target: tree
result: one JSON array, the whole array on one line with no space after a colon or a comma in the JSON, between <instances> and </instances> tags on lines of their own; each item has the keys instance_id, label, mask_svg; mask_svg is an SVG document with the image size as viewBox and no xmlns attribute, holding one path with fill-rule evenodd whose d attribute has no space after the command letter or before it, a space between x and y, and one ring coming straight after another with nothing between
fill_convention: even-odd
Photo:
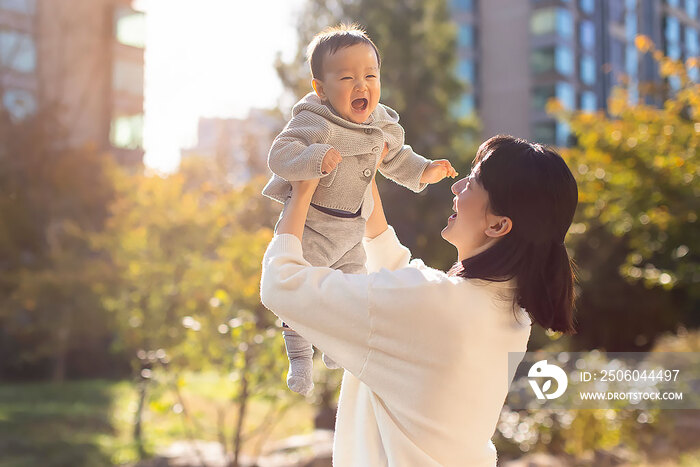
<instances>
[{"instance_id":1,"label":"tree","mask_svg":"<svg viewBox=\"0 0 700 467\"><path fill-rule=\"evenodd\" d=\"M649 105L657 96L642 93L638 102L634 101L626 87L616 89L608 103L609 115L603 113L567 112L556 102L550 103L549 110L570 125L578 143L573 147L561 151L578 178L580 204L573 229L582 290L579 306L582 336L578 340L586 346L602 346L610 350L627 350L650 347L655 336L682 323L692 327L700 324L696 312L700 298L698 250L700 246L697 219L700 203L696 180L699 170L698 153L700 143L700 85L688 78L686 67L698 66L697 59L690 59L686 64L664 57L645 36L638 36L636 43L641 52L651 52L663 77L678 84L678 89L666 88L662 107ZM611 314L602 325L595 317L605 311ZM639 89L655 89L648 85Z\"/></svg>"},{"instance_id":2,"label":"tree","mask_svg":"<svg viewBox=\"0 0 700 467\"><path fill-rule=\"evenodd\" d=\"M13 9L31 25L30 31L8 30L0 63L0 132L0 346L4 357L0 367L0 376L21 378L50 376L57 381L74 376L115 376L124 371L123 359L108 352L114 335L92 288L93 272L88 237L101 229L114 191L108 173L112 162L109 154L97 148L103 135L95 118L94 95L105 93L104 84L111 71L111 56L100 52L101 42L93 39L104 36L103 6L96 2L39 2L15 2ZM100 20L84 21L89 15ZM18 87L18 80L29 83Z\"/></svg>"},{"instance_id":3,"label":"tree","mask_svg":"<svg viewBox=\"0 0 700 467\"><path fill-rule=\"evenodd\" d=\"M341 22L356 22L365 27L381 54L382 102L398 111L406 134L406 144L410 144L416 152L431 159L448 158L463 176L468 170L477 146L478 125L473 117L456 118L452 104L458 101L466 86L456 76L456 26L451 19L446 0L430 0L419 2L396 0L377 2L370 0L311 0L299 19L299 47L296 58L290 63L277 62L278 73L287 90L298 98L311 91L309 69L305 62L305 50L314 35L326 27ZM450 178L415 195L394 184L383 180L379 181L388 220L396 229L403 242L418 256L439 267L448 268L454 260L455 252L439 235L451 211ZM407 197L412 199L409 210L405 208Z\"/></svg>"},{"instance_id":4,"label":"tree","mask_svg":"<svg viewBox=\"0 0 700 467\"><path fill-rule=\"evenodd\" d=\"M118 194L104 232L93 237L93 247L102 253L103 269L113 269L114 273L98 285L105 309L112 315L119 331L118 349L132 356L134 369L149 379L155 374L144 363L151 365L157 360L167 364L168 373L178 382L183 372L212 369L228 375L235 384L230 396L238 411L231 441L225 439L226 427L218 426L219 437L236 464L242 443L251 435L243 431L247 408L253 397L268 401L271 408L270 415L262 420L262 431L290 402L284 387L286 368L281 330L275 316L263 307L259 300L260 259L272 236L269 224L274 216L271 205L259 196L264 180L257 178L248 185L235 189L225 182L226 173L219 170L214 159L192 157L184 161L179 173L163 178L157 176L117 174ZM189 427L194 424L185 409ZM146 396L142 385L141 400Z\"/></svg>"},{"instance_id":5,"label":"tree","mask_svg":"<svg viewBox=\"0 0 700 467\"><path fill-rule=\"evenodd\" d=\"M4 111L0 116L0 262L0 339L4 356L0 374L13 377L50 376L59 382L69 375L94 374L98 372L92 365L102 362L105 368L118 367L107 353L111 334L108 323L101 318L97 297L91 287L92 274L87 261L91 253L87 236L101 230L114 190L107 175L111 163L108 157L89 145L71 148L61 144L66 136L52 109L46 108L22 121L15 121Z\"/></svg>"}]
</instances>

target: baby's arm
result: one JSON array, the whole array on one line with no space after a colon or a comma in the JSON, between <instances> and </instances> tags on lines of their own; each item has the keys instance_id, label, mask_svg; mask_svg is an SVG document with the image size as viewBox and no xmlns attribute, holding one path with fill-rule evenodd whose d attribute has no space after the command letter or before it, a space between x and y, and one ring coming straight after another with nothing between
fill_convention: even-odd
<instances>
[{"instance_id":1,"label":"baby's arm","mask_svg":"<svg viewBox=\"0 0 700 467\"><path fill-rule=\"evenodd\" d=\"M404 145L398 151L390 152L378 167L380 173L391 180L416 192L420 192L428 184L436 183L446 177L454 177L458 174L447 159L432 161L421 156L415 153L410 146Z\"/></svg>"},{"instance_id":2,"label":"baby's arm","mask_svg":"<svg viewBox=\"0 0 700 467\"><path fill-rule=\"evenodd\" d=\"M307 111L302 111L293 117L282 132L273 141L268 157L268 166L273 173L289 181L305 180L323 177L323 169L334 168L340 160L340 156L334 148L327 143L330 138L330 124L320 116Z\"/></svg>"},{"instance_id":3,"label":"baby's arm","mask_svg":"<svg viewBox=\"0 0 700 467\"><path fill-rule=\"evenodd\" d=\"M421 176L425 169L430 165L431 161L414 152L410 146L406 145L402 145L397 149L391 150L379 165L377 170L385 177L415 192L420 192L425 188L426 184L421 182Z\"/></svg>"}]
</instances>

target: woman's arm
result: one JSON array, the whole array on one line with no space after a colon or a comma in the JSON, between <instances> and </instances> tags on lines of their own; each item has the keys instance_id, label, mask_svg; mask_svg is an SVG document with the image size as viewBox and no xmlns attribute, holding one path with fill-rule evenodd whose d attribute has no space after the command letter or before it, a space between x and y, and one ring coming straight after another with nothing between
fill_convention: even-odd
<instances>
[{"instance_id":1,"label":"woman's arm","mask_svg":"<svg viewBox=\"0 0 700 467\"><path fill-rule=\"evenodd\" d=\"M374 203L373 211L366 223L365 233L365 237L369 239L373 239L382 233L387 230L388 226L376 181L376 174L372 181L372 191Z\"/></svg>"}]
</instances>

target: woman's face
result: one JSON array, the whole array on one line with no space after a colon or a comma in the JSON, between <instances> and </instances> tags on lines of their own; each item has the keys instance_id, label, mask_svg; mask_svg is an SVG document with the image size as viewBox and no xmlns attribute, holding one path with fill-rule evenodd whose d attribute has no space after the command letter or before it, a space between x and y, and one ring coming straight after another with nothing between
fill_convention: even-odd
<instances>
[{"instance_id":1,"label":"woman's face","mask_svg":"<svg viewBox=\"0 0 700 467\"><path fill-rule=\"evenodd\" d=\"M455 196L453 203L454 214L448 218L447 225L441 232L442 237L458 249L459 261L475 255L488 248L502 236L509 232L512 225L511 221L508 217L494 215L489 208L489 196L485 188L474 178L478 165L470 175L454 183L451 189Z\"/></svg>"}]
</instances>

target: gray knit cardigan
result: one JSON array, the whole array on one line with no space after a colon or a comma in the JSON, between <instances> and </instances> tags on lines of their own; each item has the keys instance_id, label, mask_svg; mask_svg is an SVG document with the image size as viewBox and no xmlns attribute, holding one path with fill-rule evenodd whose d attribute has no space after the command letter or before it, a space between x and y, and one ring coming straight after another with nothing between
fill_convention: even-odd
<instances>
[{"instance_id":1,"label":"gray knit cardigan","mask_svg":"<svg viewBox=\"0 0 700 467\"><path fill-rule=\"evenodd\" d=\"M286 201L291 191L290 181L321 178L311 202L327 208L355 212L363 205L362 217L368 218L373 206L370 184L385 142L388 144L388 153L378 169L382 175L415 192L421 192L427 184L420 182L421 175L431 161L415 153L410 146L404 144L404 130L398 123L399 117L396 111L379 103L365 124L357 124L343 119L322 102L315 93L309 93L294 106L292 118L281 133L274 140L268 156L268 165L273 174L263 190L262 194L282 203ZM326 175L321 172L321 164L324 156L332 146L344 157L335 169Z\"/></svg>"}]
</instances>

